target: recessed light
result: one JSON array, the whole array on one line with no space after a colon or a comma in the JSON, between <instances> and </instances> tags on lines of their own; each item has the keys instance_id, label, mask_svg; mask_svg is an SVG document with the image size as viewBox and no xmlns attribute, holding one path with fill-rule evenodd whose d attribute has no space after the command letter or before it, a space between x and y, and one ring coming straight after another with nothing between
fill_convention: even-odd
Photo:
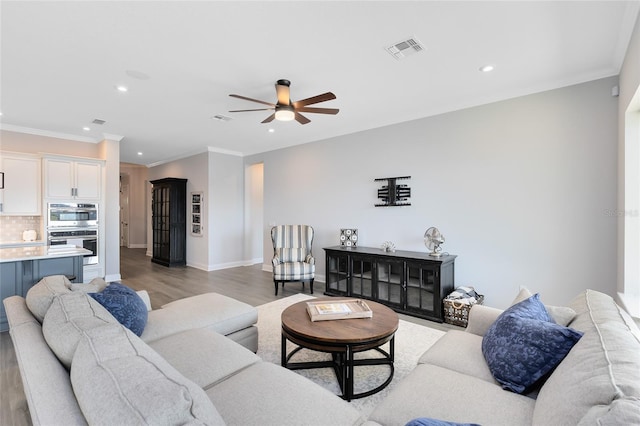
<instances>
[{"instance_id":1,"label":"recessed light","mask_svg":"<svg viewBox=\"0 0 640 426\"><path fill-rule=\"evenodd\" d=\"M482 72L490 72L494 70L495 69L494 65L486 65L478 69Z\"/></svg>"},{"instance_id":2,"label":"recessed light","mask_svg":"<svg viewBox=\"0 0 640 426\"><path fill-rule=\"evenodd\" d=\"M86 126L82 128L84 131L88 131L92 130L88 127Z\"/></svg>"},{"instance_id":3,"label":"recessed light","mask_svg":"<svg viewBox=\"0 0 640 426\"><path fill-rule=\"evenodd\" d=\"M128 90L129 89L125 86L119 85L120 86L116 86L116 89L121 92L127 92Z\"/></svg>"},{"instance_id":4,"label":"recessed light","mask_svg":"<svg viewBox=\"0 0 640 426\"><path fill-rule=\"evenodd\" d=\"M268 131L270 133L274 133L275 131L275 129L273 128L269 128Z\"/></svg>"},{"instance_id":5,"label":"recessed light","mask_svg":"<svg viewBox=\"0 0 640 426\"><path fill-rule=\"evenodd\" d=\"M142 152L138 152L137 154L138 156L142 156L144 154Z\"/></svg>"}]
</instances>

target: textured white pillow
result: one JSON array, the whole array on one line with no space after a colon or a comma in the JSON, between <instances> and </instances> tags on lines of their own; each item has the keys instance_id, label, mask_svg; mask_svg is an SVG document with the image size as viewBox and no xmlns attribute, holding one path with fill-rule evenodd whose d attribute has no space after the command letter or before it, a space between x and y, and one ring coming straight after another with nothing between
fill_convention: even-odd
<instances>
[{"instance_id":1,"label":"textured white pillow","mask_svg":"<svg viewBox=\"0 0 640 426\"><path fill-rule=\"evenodd\" d=\"M224 421L203 390L194 383L184 377L157 353L126 328L118 324L101 326L84 332L73 359L70 376L74 392L84 416L90 425L127 425L136 424L159 425L225 425Z\"/></svg>"},{"instance_id":2,"label":"textured white pillow","mask_svg":"<svg viewBox=\"0 0 640 426\"><path fill-rule=\"evenodd\" d=\"M42 332L47 343L63 365L69 369L78 343L82 336L82 331L111 323L119 324L117 320L101 305L86 293L82 292L71 292L56 296L45 315L42 327Z\"/></svg>"}]
</instances>

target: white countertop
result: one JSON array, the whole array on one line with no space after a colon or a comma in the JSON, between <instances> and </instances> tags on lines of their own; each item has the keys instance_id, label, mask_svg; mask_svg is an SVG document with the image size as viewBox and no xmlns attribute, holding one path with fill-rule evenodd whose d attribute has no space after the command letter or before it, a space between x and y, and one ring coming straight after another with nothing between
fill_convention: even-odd
<instances>
[{"instance_id":1,"label":"white countertop","mask_svg":"<svg viewBox=\"0 0 640 426\"><path fill-rule=\"evenodd\" d=\"M36 246L47 245L45 240L26 241L20 240L16 240L18 241L1 241L0 244L0 248L11 247Z\"/></svg>"},{"instance_id":2,"label":"white countertop","mask_svg":"<svg viewBox=\"0 0 640 426\"><path fill-rule=\"evenodd\" d=\"M28 246L16 247L0 248L0 263L21 261L28 260L68 257L91 254L92 252L83 248L79 248L74 246L67 246L63 247L59 246L55 246L55 248L39 245L41 246Z\"/></svg>"}]
</instances>

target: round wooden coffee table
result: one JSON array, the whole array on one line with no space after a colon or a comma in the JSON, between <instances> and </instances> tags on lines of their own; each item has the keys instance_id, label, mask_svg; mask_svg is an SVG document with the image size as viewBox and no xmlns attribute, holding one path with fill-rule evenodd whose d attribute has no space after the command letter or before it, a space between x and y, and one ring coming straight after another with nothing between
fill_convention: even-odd
<instances>
[{"instance_id":1,"label":"round wooden coffee table","mask_svg":"<svg viewBox=\"0 0 640 426\"><path fill-rule=\"evenodd\" d=\"M366 303L373 313L371 318L338 319L312 322L307 311L307 301L299 302L285 309L281 315L282 329L281 365L289 369L334 368L342 393L342 398L348 400L365 397L380 391L391 382L394 372L394 338L399 322L398 315L391 309L381 304L367 300ZM379 387L354 395L354 367L363 365L388 365L390 369L389 377ZM291 362L292 357L303 348L332 354L332 360L313 362ZM382 358L354 359L354 353L374 349L384 356ZM287 340L299 346L287 354ZM379 347L389 341L389 352L385 351ZM324 300L331 302L332 298L312 299L314 302Z\"/></svg>"}]
</instances>

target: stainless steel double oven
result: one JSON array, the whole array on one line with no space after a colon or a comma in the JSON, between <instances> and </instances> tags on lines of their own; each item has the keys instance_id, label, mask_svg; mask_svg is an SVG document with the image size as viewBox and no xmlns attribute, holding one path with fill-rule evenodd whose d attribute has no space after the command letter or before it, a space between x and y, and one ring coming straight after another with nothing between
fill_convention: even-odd
<instances>
[{"instance_id":1,"label":"stainless steel double oven","mask_svg":"<svg viewBox=\"0 0 640 426\"><path fill-rule=\"evenodd\" d=\"M89 203L49 203L47 207L47 244L52 246L69 244L84 248L93 252L84 256L83 265L90 265L99 263L99 256L98 205Z\"/></svg>"}]
</instances>

